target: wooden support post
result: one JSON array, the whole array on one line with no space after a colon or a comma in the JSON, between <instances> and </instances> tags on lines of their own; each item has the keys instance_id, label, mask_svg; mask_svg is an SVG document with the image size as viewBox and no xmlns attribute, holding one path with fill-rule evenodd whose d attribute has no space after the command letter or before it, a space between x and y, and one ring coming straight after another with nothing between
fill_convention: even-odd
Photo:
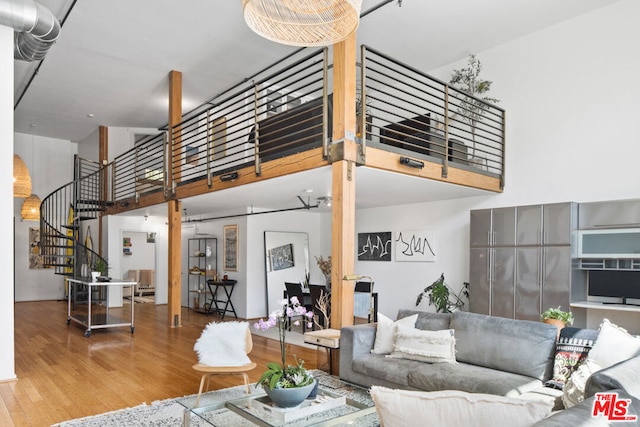
<instances>
[{"instance_id":1,"label":"wooden support post","mask_svg":"<svg viewBox=\"0 0 640 427\"><path fill-rule=\"evenodd\" d=\"M182 203L178 200L169 200L167 204L168 206L168 322L171 327L182 327L181 318L181 221Z\"/></svg>"},{"instance_id":2,"label":"wooden support post","mask_svg":"<svg viewBox=\"0 0 640 427\"><path fill-rule=\"evenodd\" d=\"M331 327L336 329L353 324L354 306L354 282L342 280L345 275L354 274L355 242L355 208L356 172L355 168L358 148L355 141L356 115L355 107L356 69L356 43L355 33L346 40L334 45L334 84L333 107L333 144L342 140L342 155L332 163L332 260Z\"/></svg>"},{"instance_id":3,"label":"wooden support post","mask_svg":"<svg viewBox=\"0 0 640 427\"><path fill-rule=\"evenodd\" d=\"M180 123L182 119L182 73L178 71L172 70L169 74L169 119L168 123L169 139L169 165L168 169L169 173L168 180L168 184L169 188L173 188L173 184L174 180L179 180L181 173L181 128L174 129L174 127Z\"/></svg>"}]
</instances>

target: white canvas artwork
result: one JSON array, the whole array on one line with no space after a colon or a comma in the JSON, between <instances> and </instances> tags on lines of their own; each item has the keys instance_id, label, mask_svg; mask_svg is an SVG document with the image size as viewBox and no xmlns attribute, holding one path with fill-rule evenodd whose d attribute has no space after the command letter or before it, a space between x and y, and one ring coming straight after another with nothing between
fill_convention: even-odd
<instances>
[{"instance_id":1,"label":"white canvas artwork","mask_svg":"<svg viewBox=\"0 0 640 427\"><path fill-rule=\"evenodd\" d=\"M435 231L431 230L403 230L396 233L395 246L395 261L436 262L436 240Z\"/></svg>"}]
</instances>

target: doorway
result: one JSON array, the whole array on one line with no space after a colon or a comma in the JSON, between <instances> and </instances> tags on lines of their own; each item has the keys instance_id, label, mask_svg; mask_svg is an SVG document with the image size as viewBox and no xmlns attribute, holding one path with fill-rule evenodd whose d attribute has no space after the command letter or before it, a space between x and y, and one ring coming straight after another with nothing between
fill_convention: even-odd
<instances>
[{"instance_id":1,"label":"doorway","mask_svg":"<svg viewBox=\"0 0 640 427\"><path fill-rule=\"evenodd\" d=\"M139 284L136 289L133 296L130 290L125 289L123 296L125 299L134 300L140 303L155 303L156 271L156 252L155 233L132 231L123 231L121 238L121 278L136 280Z\"/></svg>"}]
</instances>

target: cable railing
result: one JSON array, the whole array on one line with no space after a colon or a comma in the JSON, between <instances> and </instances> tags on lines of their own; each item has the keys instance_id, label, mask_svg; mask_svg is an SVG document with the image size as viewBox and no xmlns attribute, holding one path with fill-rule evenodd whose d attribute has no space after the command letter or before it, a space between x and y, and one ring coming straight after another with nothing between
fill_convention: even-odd
<instances>
[{"instance_id":1,"label":"cable railing","mask_svg":"<svg viewBox=\"0 0 640 427\"><path fill-rule=\"evenodd\" d=\"M137 204L142 196L161 194L162 201L176 196L177 187L205 180L209 189L217 182L238 179L240 174L260 175L265 162L319 148L318 154L327 160L332 136L332 78L328 71L331 67L327 48L316 50L300 50L213 98L189 113L173 128L137 141L134 147L118 156L107 166L83 160L76 161L75 181L57 190L55 197L47 197L42 204L43 220L41 227L43 234L53 236L55 241L49 253L51 265L64 265L75 221L98 218L101 212L115 204L118 209ZM366 46L361 47L355 108L357 117L356 142L361 145L365 160L367 146L441 164L444 178L451 167L497 177L504 183L505 111L495 105L473 97L414 68Z\"/></svg>"},{"instance_id":2,"label":"cable railing","mask_svg":"<svg viewBox=\"0 0 640 427\"><path fill-rule=\"evenodd\" d=\"M445 83L369 47L361 46L361 62L357 101L357 135L365 135L361 143L443 163L443 176L447 177L448 167L453 166L500 177L504 176L505 120L504 110L491 103L474 97Z\"/></svg>"},{"instance_id":3,"label":"cable railing","mask_svg":"<svg viewBox=\"0 0 640 427\"><path fill-rule=\"evenodd\" d=\"M133 148L118 156L114 160L109 166L108 170L110 179L107 180L107 190L113 203L133 198L137 201L141 195L161 191L166 193L167 185L167 169L166 152L167 148L166 131L154 135L150 135L137 142Z\"/></svg>"},{"instance_id":4,"label":"cable railing","mask_svg":"<svg viewBox=\"0 0 640 427\"><path fill-rule=\"evenodd\" d=\"M237 170L251 166L256 175L261 175L262 163L309 149L326 145L330 134L331 111L326 78L328 66L327 48L311 52L303 51L275 67L266 70L252 80L233 87L232 91L222 93L212 99L198 111L193 112L179 124L171 128L170 168L174 187L206 178L208 186L212 187L215 177L236 179Z\"/></svg>"}]
</instances>

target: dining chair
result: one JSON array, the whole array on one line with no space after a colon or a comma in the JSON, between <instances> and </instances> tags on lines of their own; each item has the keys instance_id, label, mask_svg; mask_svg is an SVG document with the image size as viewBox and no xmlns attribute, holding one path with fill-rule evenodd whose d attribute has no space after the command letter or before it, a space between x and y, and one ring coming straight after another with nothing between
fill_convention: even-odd
<instances>
[{"instance_id":1,"label":"dining chair","mask_svg":"<svg viewBox=\"0 0 640 427\"><path fill-rule=\"evenodd\" d=\"M303 292L301 283L285 282L285 286L290 306L291 304L291 298L295 296L299 300L300 305L304 306L307 311L313 311L313 308L310 294ZM306 330L306 323L303 318L303 334ZM291 321L289 321L288 329L291 330Z\"/></svg>"}]
</instances>

